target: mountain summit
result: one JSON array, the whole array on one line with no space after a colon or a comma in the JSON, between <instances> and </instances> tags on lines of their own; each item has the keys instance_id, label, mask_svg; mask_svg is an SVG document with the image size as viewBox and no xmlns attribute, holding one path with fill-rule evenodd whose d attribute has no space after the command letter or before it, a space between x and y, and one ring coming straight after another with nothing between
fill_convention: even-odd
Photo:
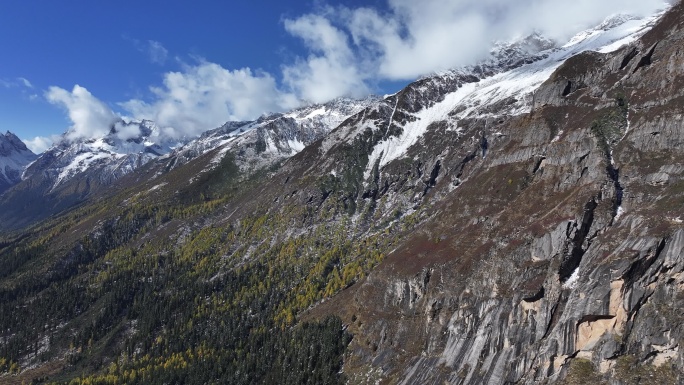
<instances>
[{"instance_id":1,"label":"mountain summit","mask_svg":"<svg viewBox=\"0 0 684 385\"><path fill-rule=\"evenodd\" d=\"M25 144L15 135L8 131L4 134L0 134L0 195L10 187L20 182L24 171L27 166L37 158L35 154L27 148Z\"/></svg>"}]
</instances>

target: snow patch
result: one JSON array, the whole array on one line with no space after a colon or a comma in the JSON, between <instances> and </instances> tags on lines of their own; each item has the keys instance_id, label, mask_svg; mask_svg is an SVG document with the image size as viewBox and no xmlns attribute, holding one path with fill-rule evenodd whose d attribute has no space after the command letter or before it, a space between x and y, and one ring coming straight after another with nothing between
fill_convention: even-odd
<instances>
[{"instance_id":1,"label":"snow patch","mask_svg":"<svg viewBox=\"0 0 684 385\"><path fill-rule=\"evenodd\" d=\"M312 110L309 114L302 118L303 120L312 119L318 116L325 115L326 113L326 109L323 107Z\"/></svg>"},{"instance_id":2,"label":"snow patch","mask_svg":"<svg viewBox=\"0 0 684 385\"><path fill-rule=\"evenodd\" d=\"M565 289L573 289L576 287L579 277L579 267L577 267L573 272L569 278L563 283L562 287Z\"/></svg>"},{"instance_id":3,"label":"snow patch","mask_svg":"<svg viewBox=\"0 0 684 385\"><path fill-rule=\"evenodd\" d=\"M562 130L560 130L556 136L552 139L551 143L554 143L559 141L561 136L563 135L564 131Z\"/></svg>"},{"instance_id":4,"label":"snow patch","mask_svg":"<svg viewBox=\"0 0 684 385\"><path fill-rule=\"evenodd\" d=\"M288 140L288 145L290 148L294 153L298 153L302 151L305 147L306 145L302 142L298 140L294 139L295 140Z\"/></svg>"},{"instance_id":5,"label":"snow patch","mask_svg":"<svg viewBox=\"0 0 684 385\"><path fill-rule=\"evenodd\" d=\"M124 155L105 152L85 152L77 155L71 159L70 163L61 169L54 186L58 186L64 181L77 174L85 171L91 167L95 163L100 160L105 160L114 157L120 157Z\"/></svg>"},{"instance_id":6,"label":"snow patch","mask_svg":"<svg viewBox=\"0 0 684 385\"><path fill-rule=\"evenodd\" d=\"M210 163L211 165L216 166L220 164L223 159L230 148L229 146L225 146L225 144L229 143L233 140L229 139L224 141L219 144L219 147L223 146L212 159Z\"/></svg>"},{"instance_id":7,"label":"snow patch","mask_svg":"<svg viewBox=\"0 0 684 385\"><path fill-rule=\"evenodd\" d=\"M165 182L154 186L148 190L148 193L155 191L168 184L168 183Z\"/></svg>"}]
</instances>

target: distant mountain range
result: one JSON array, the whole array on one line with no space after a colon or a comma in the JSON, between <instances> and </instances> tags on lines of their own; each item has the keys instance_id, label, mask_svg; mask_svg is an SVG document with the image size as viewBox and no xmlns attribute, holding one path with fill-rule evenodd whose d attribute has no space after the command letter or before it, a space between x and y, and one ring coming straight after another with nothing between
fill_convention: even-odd
<instances>
[{"instance_id":1,"label":"distant mountain range","mask_svg":"<svg viewBox=\"0 0 684 385\"><path fill-rule=\"evenodd\" d=\"M105 137L85 139L68 139L68 133L64 134L61 140L39 156L31 153L17 137L10 133L2 137L2 152L0 158L5 170L0 181L0 229L8 229L29 224L69 208L96 193L105 191L111 184L145 165L155 168L158 176L213 150L219 150L214 165L228 152L233 153L241 168L252 170L265 167L295 154L308 145L324 136L343 121L374 102L376 98L370 97L364 100L338 99L319 105L310 105L287 112L266 115L254 121L229 122L220 127L206 132L198 138L181 141L165 138L153 121L116 122ZM121 133L138 132L134 137L127 137Z\"/></svg>"}]
</instances>

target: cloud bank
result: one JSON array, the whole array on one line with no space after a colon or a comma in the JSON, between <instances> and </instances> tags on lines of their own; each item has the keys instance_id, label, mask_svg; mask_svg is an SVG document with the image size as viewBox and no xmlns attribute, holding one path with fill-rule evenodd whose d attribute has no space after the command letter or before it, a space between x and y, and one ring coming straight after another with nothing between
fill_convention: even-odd
<instances>
[{"instance_id":1,"label":"cloud bank","mask_svg":"<svg viewBox=\"0 0 684 385\"><path fill-rule=\"evenodd\" d=\"M357 61L358 57L350 46L347 34L333 26L331 21L320 15L306 15L294 20L285 20L285 28L290 34L303 40L311 53L307 59L300 59L292 65L283 67L283 81L295 95L304 100L317 103L325 102L340 96L353 96L357 97L369 94L369 88L365 83L373 73L365 73Z\"/></svg>"},{"instance_id":2,"label":"cloud bank","mask_svg":"<svg viewBox=\"0 0 684 385\"><path fill-rule=\"evenodd\" d=\"M135 98L119 105L133 117L151 119L164 129L167 135L174 138L196 135L208 129L216 127L230 120L241 120L252 119L267 111L279 111L295 107L298 103L297 98L292 94L279 90L274 77L265 72L254 72L248 68L230 71L214 63L202 62L193 66L186 66L182 72L169 72L164 75L163 86L150 88L155 98L151 103Z\"/></svg>"},{"instance_id":3,"label":"cloud bank","mask_svg":"<svg viewBox=\"0 0 684 385\"><path fill-rule=\"evenodd\" d=\"M387 8L383 10L366 7L357 8L329 7L318 13L306 15L285 23L299 23L315 17L324 19L307 30L306 42L321 39L332 34L329 30L332 24L335 34L352 37L348 47L338 47L332 56L326 52L322 57L333 61L335 52L344 51L354 52L354 57L348 63L363 63L364 67L356 73L366 74L370 68L372 77L389 80L408 80L437 71L475 63L487 57L494 41L508 41L538 32L553 40L564 42L577 33L587 28L597 25L607 17L621 13L642 16L651 14L665 6L663 0L605 0L598 2L591 0L421 0L388 0ZM343 44L345 39L338 39L338 44ZM308 43L309 48L314 49L315 45ZM356 79L364 82L363 76Z\"/></svg>"},{"instance_id":4,"label":"cloud bank","mask_svg":"<svg viewBox=\"0 0 684 385\"><path fill-rule=\"evenodd\" d=\"M165 136L176 139L193 136L231 120L253 119L266 112L284 111L309 102L324 102L340 96L363 96L373 91L375 84L384 81L407 81L437 71L475 63L486 58L494 42L510 41L538 32L561 43L584 29L597 25L608 17L616 14L649 15L667 6L662 0L515 0L388 0L385 8L329 6L320 7L314 12L282 21L285 31L302 42L307 54L281 66L279 75L248 68L228 70L219 64L201 60L191 65L183 64L180 71L164 73L161 85L150 87L151 98L130 100L118 103L122 115L130 118L153 120L162 128ZM107 105L93 96L84 88L76 85L71 92L52 86L45 96L50 102L65 108L73 124L68 133L69 138L101 136L119 117ZM161 43L151 40L145 45L135 40L139 49L147 52L152 62L163 64L169 55ZM136 134L125 130L121 135L127 136Z\"/></svg>"}]
</instances>

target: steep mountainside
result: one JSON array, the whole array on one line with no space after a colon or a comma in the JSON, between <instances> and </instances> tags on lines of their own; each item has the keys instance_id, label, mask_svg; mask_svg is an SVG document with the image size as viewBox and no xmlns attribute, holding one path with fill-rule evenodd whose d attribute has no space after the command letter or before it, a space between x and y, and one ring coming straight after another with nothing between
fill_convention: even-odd
<instances>
[{"instance_id":1,"label":"steep mountainside","mask_svg":"<svg viewBox=\"0 0 684 385\"><path fill-rule=\"evenodd\" d=\"M20 182L23 173L26 167L37 158L16 135L8 131L4 134L0 134L0 194L12 186Z\"/></svg>"},{"instance_id":2,"label":"steep mountainside","mask_svg":"<svg viewBox=\"0 0 684 385\"><path fill-rule=\"evenodd\" d=\"M323 104L301 107L286 113L278 113L265 115L255 121L241 122L229 122L216 129L205 132L197 139L176 149L167 156L160 159L153 168L158 176L162 169L166 171L179 167L200 156L216 150L210 164L204 166L203 170L212 169L226 154L230 153L241 170L247 173L270 166L299 152L312 143L322 138L345 120L378 101L374 96L361 100L342 98Z\"/></svg>"},{"instance_id":3,"label":"steep mountainside","mask_svg":"<svg viewBox=\"0 0 684 385\"><path fill-rule=\"evenodd\" d=\"M443 99L464 98L465 106L419 117L433 122L419 139L405 131L375 145L365 169L366 195L388 212L418 203L428 191L431 196L422 211L425 221L390 253L381 265L364 281L313 312L341 314L355 336L345 371L359 379L372 377L400 383L535 383L565 378L568 383L600 382L611 378L617 383L678 383L683 362L679 349L684 337L679 310L683 296L684 247L681 211L684 204L682 98L682 8L679 4L640 40L611 54L616 45L574 55L541 79L528 110L517 109L518 97L492 111L486 104L499 101L491 95L505 95L511 88L489 93L487 79L459 96L459 90ZM545 64L541 61L500 76L504 79L541 73L533 68ZM581 36L587 42L602 39L599 30ZM631 31L638 21L622 25ZM502 111L513 111L511 115L491 115ZM409 147L424 140L425 145Z\"/></svg>"},{"instance_id":4,"label":"steep mountainside","mask_svg":"<svg viewBox=\"0 0 684 385\"><path fill-rule=\"evenodd\" d=\"M684 6L678 4L666 13L643 19L616 17L556 48L536 36L504 49L489 62L420 79L394 95L369 101L326 136L291 130L292 113L263 118L256 122L227 124L117 180L107 200L94 200L24 231L0 237L0 373L0 383L35 382L85 384L253 383L520 384L552 383L671 384L684 382L684 318L678 310L684 305L684 57ZM330 115L314 107L293 114L300 118Z\"/></svg>"}]
</instances>

